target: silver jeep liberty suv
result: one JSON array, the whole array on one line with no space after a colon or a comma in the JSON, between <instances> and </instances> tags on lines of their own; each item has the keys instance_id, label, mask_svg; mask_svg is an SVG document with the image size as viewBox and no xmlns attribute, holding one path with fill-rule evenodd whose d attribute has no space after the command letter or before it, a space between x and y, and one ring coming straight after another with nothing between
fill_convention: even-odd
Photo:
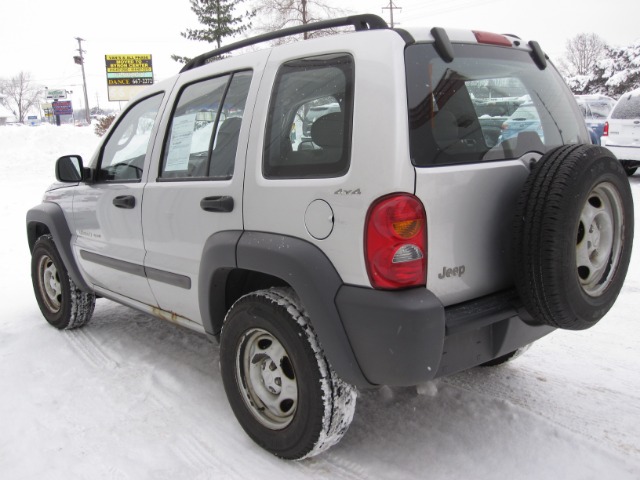
<instances>
[{"instance_id":1,"label":"silver jeep liberty suv","mask_svg":"<svg viewBox=\"0 0 640 480\"><path fill-rule=\"evenodd\" d=\"M592 144L573 96L536 42L486 32L437 28L391 29L378 16L362 15L296 27L242 41L195 58L176 76L149 87L121 112L89 163L74 154L60 158L56 165L57 182L46 191L43 202L27 212L27 227L35 295L45 319L59 330L80 327L90 319L97 296L109 299L211 336L220 342L220 364L226 393L239 423L255 442L281 458L298 459L315 455L339 441L353 419L357 388L415 385L479 365L500 365L555 328L580 329L591 327L611 308L623 284L632 250L634 212L628 179L610 151ZM230 53L249 45L309 31L354 25L354 32L291 43L240 55Z\"/></svg>"}]
</instances>

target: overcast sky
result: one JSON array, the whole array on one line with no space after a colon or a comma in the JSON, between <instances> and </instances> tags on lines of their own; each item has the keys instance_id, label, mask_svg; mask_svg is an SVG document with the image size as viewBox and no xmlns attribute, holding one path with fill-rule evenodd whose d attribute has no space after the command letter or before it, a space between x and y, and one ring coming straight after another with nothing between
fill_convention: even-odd
<instances>
[{"instance_id":1,"label":"overcast sky","mask_svg":"<svg viewBox=\"0 0 640 480\"><path fill-rule=\"evenodd\" d=\"M75 108L81 107L82 81L80 67L72 62L78 47L75 37L83 37L89 99L92 108L98 102L116 109L119 104L107 102L104 54L152 54L155 79L160 80L177 73L180 66L169 57L173 53L192 57L211 48L206 43L184 40L179 33L188 27L199 28L198 23L188 0L110 0L103 2L84 0L0 0L0 78L10 77L21 71L29 72L35 81L49 88L66 88L74 91L73 99ZM596 33L611 45L625 46L640 39L640 0L539 0L535 2L518 0L395 0L395 6L403 9L394 11L394 19L401 28L416 25L470 28L518 35L524 39L536 39L553 60L562 56L566 40L581 32ZM352 12L379 14L389 21L389 11L381 8L390 4L384 0L324 0L335 5L348 5Z\"/></svg>"}]
</instances>

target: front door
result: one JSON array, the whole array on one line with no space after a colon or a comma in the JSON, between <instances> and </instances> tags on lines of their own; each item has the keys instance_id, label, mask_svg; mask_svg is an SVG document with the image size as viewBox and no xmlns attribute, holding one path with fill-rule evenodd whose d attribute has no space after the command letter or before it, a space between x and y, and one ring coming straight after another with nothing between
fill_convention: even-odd
<instances>
[{"instance_id":1,"label":"front door","mask_svg":"<svg viewBox=\"0 0 640 480\"><path fill-rule=\"evenodd\" d=\"M75 253L81 267L86 273L94 286L135 300L150 305L157 305L144 273L144 249L141 218L144 181L151 151L150 140L156 132L156 121L163 99L163 93L159 92L134 104L117 120L117 124L102 147L98 155L94 181L78 187L74 197L73 208L76 231Z\"/></svg>"}]
</instances>

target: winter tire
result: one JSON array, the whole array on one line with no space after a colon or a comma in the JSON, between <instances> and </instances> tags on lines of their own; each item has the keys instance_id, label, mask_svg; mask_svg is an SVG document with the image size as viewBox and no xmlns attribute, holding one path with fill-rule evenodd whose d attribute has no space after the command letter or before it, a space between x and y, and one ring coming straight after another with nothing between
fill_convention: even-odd
<instances>
[{"instance_id":1,"label":"winter tire","mask_svg":"<svg viewBox=\"0 0 640 480\"><path fill-rule=\"evenodd\" d=\"M556 327L573 330L586 329L596 324L612 306L622 287L629 264L633 239L633 203L629 183L621 166L612 154L604 148L591 145L567 145L555 149L544 155L534 167L525 184L517 204L514 229L513 250L514 277L517 289L527 310L539 322Z\"/></svg>"},{"instance_id":2,"label":"winter tire","mask_svg":"<svg viewBox=\"0 0 640 480\"><path fill-rule=\"evenodd\" d=\"M35 242L32 254L31 270L33 287L38 304L45 319L53 326L59 329L71 329L83 326L89 321L93 313L95 305L95 294L80 291L69 276L51 236L45 234Z\"/></svg>"},{"instance_id":3,"label":"winter tire","mask_svg":"<svg viewBox=\"0 0 640 480\"><path fill-rule=\"evenodd\" d=\"M356 389L339 379L326 360L304 310L291 289L275 288L251 293L238 300L228 312L221 334L220 364L225 390L234 414L245 431L257 444L279 457L287 459L301 459L316 455L338 442L346 432L353 417L356 401Z\"/></svg>"}]
</instances>

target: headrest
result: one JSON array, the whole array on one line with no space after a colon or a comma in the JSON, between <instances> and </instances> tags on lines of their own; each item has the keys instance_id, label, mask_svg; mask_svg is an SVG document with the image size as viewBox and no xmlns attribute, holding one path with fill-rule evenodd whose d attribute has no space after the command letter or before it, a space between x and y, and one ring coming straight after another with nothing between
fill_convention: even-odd
<instances>
[{"instance_id":1,"label":"headrest","mask_svg":"<svg viewBox=\"0 0 640 480\"><path fill-rule=\"evenodd\" d=\"M311 140L317 145L323 148L340 148L343 146L344 128L344 115L340 112L333 112L318 118L313 124L311 128Z\"/></svg>"},{"instance_id":2,"label":"headrest","mask_svg":"<svg viewBox=\"0 0 640 480\"><path fill-rule=\"evenodd\" d=\"M239 131L241 126L242 118L238 117L232 117L225 120L219 128L218 135L236 135Z\"/></svg>"}]
</instances>

